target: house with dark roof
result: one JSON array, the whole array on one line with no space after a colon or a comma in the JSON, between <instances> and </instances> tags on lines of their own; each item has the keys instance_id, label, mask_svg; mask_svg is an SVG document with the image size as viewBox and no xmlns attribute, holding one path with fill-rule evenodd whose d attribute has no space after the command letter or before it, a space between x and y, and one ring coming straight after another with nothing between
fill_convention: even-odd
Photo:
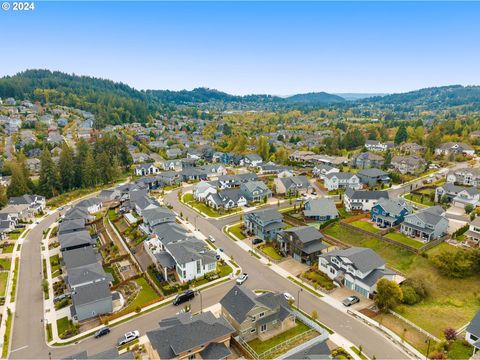
<instances>
[{"instance_id":1,"label":"house with dark roof","mask_svg":"<svg viewBox=\"0 0 480 360\"><path fill-rule=\"evenodd\" d=\"M412 207L404 200L402 198L388 199L382 198L371 208L371 221L383 228L386 227L392 227L398 225L404 221L405 216L412 213L413 211Z\"/></svg>"},{"instance_id":2,"label":"house with dark roof","mask_svg":"<svg viewBox=\"0 0 480 360\"><path fill-rule=\"evenodd\" d=\"M465 330L465 339L475 348L474 352L475 354L477 350L480 350L480 311L479 309L471 321L467 326Z\"/></svg>"},{"instance_id":3,"label":"house with dark roof","mask_svg":"<svg viewBox=\"0 0 480 360\"><path fill-rule=\"evenodd\" d=\"M447 231L449 222L445 215L445 212L443 208L439 206L432 206L434 207L427 208L412 214L406 216L403 223L401 225L400 231L405 235L416 238L426 242L437 239L447 234Z\"/></svg>"},{"instance_id":4,"label":"house with dark roof","mask_svg":"<svg viewBox=\"0 0 480 360\"><path fill-rule=\"evenodd\" d=\"M249 203L263 201L267 198L272 197L272 192L264 182L260 181L250 181L241 183L240 187L240 191L247 201Z\"/></svg>"},{"instance_id":5,"label":"house with dark roof","mask_svg":"<svg viewBox=\"0 0 480 360\"><path fill-rule=\"evenodd\" d=\"M307 193L312 192L313 188L310 182L306 176L292 176L290 177L278 177L274 179L275 191L278 194L283 194L287 195L294 194Z\"/></svg>"},{"instance_id":6,"label":"house with dark roof","mask_svg":"<svg viewBox=\"0 0 480 360\"><path fill-rule=\"evenodd\" d=\"M402 174L420 174L425 170L427 163L424 159L418 156L409 155L407 156L394 156L391 161L391 167L397 171Z\"/></svg>"},{"instance_id":7,"label":"house with dark roof","mask_svg":"<svg viewBox=\"0 0 480 360\"><path fill-rule=\"evenodd\" d=\"M100 210L102 206L102 202L100 198L96 197L92 197L92 198L85 199L77 203L76 207L87 209L88 213L93 214L99 211L101 211Z\"/></svg>"},{"instance_id":8,"label":"house with dark roof","mask_svg":"<svg viewBox=\"0 0 480 360\"><path fill-rule=\"evenodd\" d=\"M65 220L60 223L58 229L58 235L62 235L70 233L78 232L79 231L86 230L85 227L85 221L82 219L72 219L70 220Z\"/></svg>"},{"instance_id":9,"label":"house with dark roof","mask_svg":"<svg viewBox=\"0 0 480 360\"><path fill-rule=\"evenodd\" d=\"M447 183L453 183L459 185L480 187L480 168L462 168L449 172L446 179Z\"/></svg>"},{"instance_id":10,"label":"house with dark roof","mask_svg":"<svg viewBox=\"0 0 480 360\"><path fill-rule=\"evenodd\" d=\"M309 199L305 201L303 213L306 220L322 221L326 221L340 217L334 201L332 198L317 198L315 199Z\"/></svg>"},{"instance_id":11,"label":"house with dark roof","mask_svg":"<svg viewBox=\"0 0 480 360\"><path fill-rule=\"evenodd\" d=\"M206 198L206 204L211 207L217 209L232 209L238 207L247 206L247 200L239 188L235 188L233 189L228 189L217 191L219 192L209 194Z\"/></svg>"},{"instance_id":12,"label":"house with dark roof","mask_svg":"<svg viewBox=\"0 0 480 360\"><path fill-rule=\"evenodd\" d=\"M249 155L245 155L242 160L243 164L244 165L250 167L257 167L263 161L261 157L259 155L255 154L247 154Z\"/></svg>"},{"instance_id":13,"label":"house with dark roof","mask_svg":"<svg viewBox=\"0 0 480 360\"><path fill-rule=\"evenodd\" d=\"M148 341L145 345L146 351L149 359L228 359L232 354L230 347L230 339L235 330L224 317L217 317L211 312L204 312L193 316L189 313L181 313L171 318L164 319L159 322L159 329L148 331L146 334Z\"/></svg>"},{"instance_id":14,"label":"house with dark roof","mask_svg":"<svg viewBox=\"0 0 480 360\"><path fill-rule=\"evenodd\" d=\"M364 169L373 167L380 168L384 165L384 160L383 156L370 152L365 152L359 154L352 157L351 161L351 165L356 168L359 168Z\"/></svg>"},{"instance_id":15,"label":"house with dark roof","mask_svg":"<svg viewBox=\"0 0 480 360\"><path fill-rule=\"evenodd\" d=\"M319 164L313 168L313 175L323 180L325 176L331 174L341 172L338 168L331 166L327 164Z\"/></svg>"},{"instance_id":16,"label":"house with dark roof","mask_svg":"<svg viewBox=\"0 0 480 360\"><path fill-rule=\"evenodd\" d=\"M95 241L91 237L88 231L84 229L82 230L71 232L64 233L58 235L58 240L60 244L60 248L61 252L70 250L87 246L95 245Z\"/></svg>"},{"instance_id":17,"label":"house with dark roof","mask_svg":"<svg viewBox=\"0 0 480 360\"><path fill-rule=\"evenodd\" d=\"M311 265L312 263L317 261L318 257L328 246L322 242L323 236L318 230L311 226L300 226L298 227L294 227L278 232L276 241L280 252L285 256L290 256L297 261Z\"/></svg>"},{"instance_id":18,"label":"house with dark roof","mask_svg":"<svg viewBox=\"0 0 480 360\"><path fill-rule=\"evenodd\" d=\"M246 232L266 241L276 239L278 232L286 226L283 222L283 215L275 209L262 209L246 213L244 216L244 221Z\"/></svg>"},{"instance_id":19,"label":"house with dark roof","mask_svg":"<svg viewBox=\"0 0 480 360\"><path fill-rule=\"evenodd\" d=\"M345 208L348 212L357 211L370 211L373 206L382 198L388 199L389 195L387 191L377 191L363 190L363 191L347 188L343 198L344 202Z\"/></svg>"},{"instance_id":20,"label":"house with dark roof","mask_svg":"<svg viewBox=\"0 0 480 360\"><path fill-rule=\"evenodd\" d=\"M360 171L356 174L360 179L361 183L365 184L370 187L375 186L381 184L386 184L390 182L391 180L387 173L377 168L367 168L369 169L364 169Z\"/></svg>"},{"instance_id":21,"label":"house with dark roof","mask_svg":"<svg viewBox=\"0 0 480 360\"><path fill-rule=\"evenodd\" d=\"M62 359L63 360L114 360L112 359L121 360L134 360L135 358L134 353L130 351L124 352L120 355L117 348L112 348L105 351L96 354L88 355L86 350L73 354Z\"/></svg>"},{"instance_id":22,"label":"house with dark roof","mask_svg":"<svg viewBox=\"0 0 480 360\"><path fill-rule=\"evenodd\" d=\"M156 207L154 208L145 210L142 212L143 224L141 225L142 229L147 233L151 233L153 231L154 227L160 224L169 223L174 223L176 220L176 215L169 209L165 207Z\"/></svg>"},{"instance_id":23,"label":"house with dark roof","mask_svg":"<svg viewBox=\"0 0 480 360\"><path fill-rule=\"evenodd\" d=\"M464 143L458 142L449 142L441 144L439 147L438 146L435 150L435 155L444 155L448 156L453 155L459 155L474 156L475 154L475 150L470 146Z\"/></svg>"},{"instance_id":24,"label":"house with dark roof","mask_svg":"<svg viewBox=\"0 0 480 360\"><path fill-rule=\"evenodd\" d=\"M156 174L160 172L159 168L155 166L156 165L149 163L151 164L141 164L136 166L135 171L135 175L137 176L141 176L152 175Z\"/></svg>"},{"instance_id":25,"label":"house with dark roof","mask_svg":"<svg viewBox=\"0 0 480 360\"><path fill-rule=\"evenodd\" d=\"M396 273L385 266L385 261L375 252L369 248L355 247L342 250L334 250L319 256L319 270L327 275L337 286L349 288L368 298L372 298L376 291L376 285L379 280L383 278L390 280L394 280Z\"/></svg>"},{"instance_id":26,"label":"house with dark roof","mask_svg":"<svg viewBox=\"0 0 480 360\"><path fill-rule=\"evenodd\" d=\"M235 328L235 333L247 341L257 338L263 341L295 326L295 317L285 297L280 293L266 292L258 295L246 287L236 285L220 300L222 316Z\"/></svg>"},{"instance_id":27,"label":"house with dark roof","mask_svg":"<svg viewBox=\"0 0 480 360\"><path fill-rule=\"evenodd\" d=\"M469 228L465 234L466 238L473 242L477 244L480 244L480 217L476 216L474 220L469 223Z\"/></svg>"},{"instance_id":28,"label":"house with dark roof","mask_svg":"<svg viewBox=\"0 0 480 360\"><path fill-rule=\"evenodd\" d=\"M463 207L468 204L472 205L475 209L480 203L480 194L476 187L471 187L459 186L452 183L446 183L435 188L435 202L440 202L445 196L451 204L452 203L454 206Z\"/></svg>"},{"instance_id":29,"label":"house with dark roof","mask_svg":"<svg viewBox=\"0 0 480 360\"><path fill-rule=\"evenodd\" d=\"M46 200L44 196L37 195L33 195L25 194L25 195L14 197L9 198L8 203L10 205L27 205L32 212L36 213L44 210L46 206Z\"/></svg>"}]
</instances>

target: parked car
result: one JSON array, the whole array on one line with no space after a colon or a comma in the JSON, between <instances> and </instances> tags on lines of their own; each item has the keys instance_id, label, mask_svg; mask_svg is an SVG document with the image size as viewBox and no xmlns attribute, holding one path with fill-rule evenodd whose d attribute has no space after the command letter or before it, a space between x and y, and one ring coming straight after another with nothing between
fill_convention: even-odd
<instances>
[{"instance_id":1,"label":"parked car","mask_svg":"<svg viewBox=\"0 0 480 360\"><path fill-rule=\"evenodd\" d=\"M259 238L255 238L252 242L253 245L255 245L259 244L263 242L263 240Z\"/></svg>"},{"instance_id":2,"label":"parked car","mask_svg":"<svg viewBox=\"0 0 480 360\"><path fill-rule=\"evenodd\" d=\"M287 301L291 301L294 302L295 300L295 299L290 293L286 292L282 294L284 295L284 296Z\"/></svg>"},{"instance_id":3,"label":"parked car","mask_svg":"<svg viewBox=\"0 0 480 360\"><path fill-rule=\"evenodd\" d=\"M342 301L342 304L347 307L351 307L350 306L359 302L360 302L360 299L356 296L350 296L348 297Z\"/></svg>"},{"instance_id":4,"label":"parked car","mask_svg":"<svg viewBox=\"0 0 480 360\"><path fill-rule=\"evenodd\" d=\"M208 236L209 242L210 240L213 244L215 242L215 238L211 235Z\"/></svg>"},{"instance_id":5,"label":"parked car","mask_svg":"<svg viewBox=\"0 0 480 360\"><path fill-rule=\"evenodd\" d=\"M99 338L106 335L110 333L110 331L109 327L104 327L95 332L94 337L95 338Z\"/></svg>"},{"instance_id":6,"label":"parked car","mask_svg":"<svg viewBox=\"0 0 480 360\"><path fill-rule=\"evenodd\" d=\"M138 338L139 338L140 335L138 330L134 330L136 331L133 331L125 333L125 335L118 340L118 346L121 346L130 342Z\"/></svg>"},{"instance_id":7,"label":"parked car","mask_svg":"<svg viewBox=\"0 0 480 360\"><path fill-rule=\"evenodd\" d=\"M237 278L236 282L238 285L242 285L248 278L248 274L244 273L243 273Z\"/></svg>"},{"instance_id":8,"label":"parked car","mask_svg":"<svg viewBox=\"0 0 480 360\"><path fill-rule=\"evenodd\" d=\"M54 297L53 301L55 302L53 303L59 302L63 300L69 296L67 293L65 293Z\"/></svg>"},{"instance_id":9,"label":"parked car","mask_svg":"<svg viewBox=\"0 0 480 360\"><path fill-rule=\"evenodd\" d=\"M195 297L195 293L191 290L188 290L183 293L178 295L177 296L173 301L173 305L177 306L194 298Z\"/></svg>"},{"instance_id":10,"label":"parked car","mask_svg":"<svg viewBox=\"0 0 480 360\"><path fill-rule=\"evenodd\" d=\"M221 260L221 258L220 254L216 254L215 257L217 261Z\"/></svg>"}]
</instances>

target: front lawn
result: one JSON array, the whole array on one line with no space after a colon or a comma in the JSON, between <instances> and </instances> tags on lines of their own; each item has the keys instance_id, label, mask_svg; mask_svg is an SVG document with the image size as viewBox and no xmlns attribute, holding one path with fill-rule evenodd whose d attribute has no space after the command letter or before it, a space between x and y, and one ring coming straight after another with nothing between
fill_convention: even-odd
<instances>
[{"instance_id":1,"label":"front lawn","mask_svg":"<svg viewBox=\"0 0 480 360\"><path fill-rule=\"evenodd\" d=\"M219 261L217 264L216 270L219 276L219 277L223 277L227 276L232 273L233 269L227 264L226 263L222 265Z\"/></svg>"},{"instance_id":2,"label":"front lawn","mask_svg":"<svg viewBox=\"0 0 480 360\"><path fill-rule=\"evenodd\" d=\"M244 234L242 233L242 229L243 223L238 223L228 228L228 232L229 232L234 235L240 240L242 240L246 238Z\"/></svg>"},{"instance_id":3,"label":"front lawn","mask_svg":"<svg viewBox=\"0 0 480 360\"><path fill-rule=\"evenodd\" d=\"M0 273L0 297L1 297L5 296L5 292L7 284L8 276L9 273L5 271L1 272Z\"/></svg>"},{"instance_id":4,"label":"front lawn","mask_svg":"<svg viewBox=\"0 0 480 360\"><path fill-rule=\"evenodd\" d=\"M226 211L222 212L220 212L206 205L205 203L197 201L194 199L192 194L188 193L183 195L182 200L185 203L189 205L195 209L198 212L202 213L207 216L217 218L215 217L220 217L222 216L239 212L241 210L238 208L230 209Z\"/></svg>"},{"instance_id":5,"label":"front lawn","mask_svg":"<svg viewBox=\"0 0 480 360\"><path fill-rule=\"evenodd\" d=\"M384 236L386 237L397 242L402 243L413 248L418 249L425 245L421 242L404 235L404 234L400 233L392 232L394 233L389 233Z\"/></svg>"},{"instance_id":6,"label":"front lawn","mask_svg":"<svg viewBox=\"0 0 480 360\"><path fill-rule=\"evenodd\" d=\"M11 259L7 258L5 259L0 259L0 266L1 270L6 270L6 271L10 270L11 266Z\"/></svg>"},{"instance_id":7,"label":"front lawn","mask_svg":"<svg viewBox=\"0 0 480 360\"><path fill-rule=\"evenodd\" d=\"M130 304L129 308L134 309L135 309L139 306L141 307L142 305L152 301L160 296L156 293L156 292L143 277L141 278L135 280L135 281L141 288L140 292L137 295L134 301Z\"/></svg>"},{"instance_id":8,"label":"front lawn","mask_svg":"<svg viewBox=\"0 0 480 360\"><path fill-rule=\"evenodd\" d=\"M61 272L60 270L61 268L59 256L58 254L50 257L51 272L52 278L54 278L62 273Z\"/></svg>"},{"instance_id":9,"label":"front lawn","mask_svg":"<svg viewBox=\"0 0 480 360\"><path fill-rule=\"evenodd\" d=\"M376 233L376 234L382 232L380 231L382 230L375 226L371 223L370 222L361 220L356 220L358 221L351 222L350 225L357 227L361 229L369 232Z\"/></svg>"},{"instance_id":10,"label":"front lawn","mask_svg":"<svg viewBox=\"0 0 480 360\"><path fill-rule=\"evenodd\" d=\"M2 248L2 253L12 253L14 249L14 244L5 244Z\"/></svg>"},{"instance_id":11,"label":"front lawn","mask_svg":"<svg viewBox=\"0 0 480 360\"><path fill-rule=\"evenodd\" d=\"M459 339L452 342L448 345L448 359L452 359L453 360L457 359L459 360L468 359L472 356L473 352L473 347L464 340Z\"/></svg>"},{"instance_id":12,"label":"front lawn","mask_svg":"<svg viewBox=\"0 0 480 360\"><path fill-rule=\"evenodd\" d=\"M15 230L11 232L8 235L11 240L16 240L20 237L24 230Z\"/></svg>"},{"instance_id":13,"label":"front lawn","mask_svg":"<svg viewBox=\"0 0 480 360\"><path fill-rule=\"evenodd\" d=\"M402 272L409 278L423 279L430 295L422 302L410 306L406 305L396 310L404 317L438 337L442 338L444 329L450 327L457 329L470 321L478 309L478 295L480 291L480 273L463 279L454 279L445 277L438 272L429 259L436 254L443 250L453 249L452 245L442 243L429 250L422 256L413 253L375 238L358 233L354 233L336 224L325 230L325 233L353 246L358 246L371 248L385 260L390 268L397 269Z\"/></svg>"},{"instance_id":14,"label":"front lawn","mask_svg":"<svg viewBox=\"0 0 480 360\"><path fill-rule=\"evenodd\" d=\"M303 323L299 321L296 321L296 326L265 341L262 341L257 338L248 342L248 345L259 355L272 348L294 337L304 333L311 330L308 326ZM283 353L284 352L288 351L289 347L283 349ZM301 340L307 341L307 339L303 339Z\"/></svg>"},{"instance_id":15,"label":"front lawn","mask_svg":"<svg viewBox=\"0 0 480 360\"><path fill-rule=\"evenodd\" d=\"M283 259L283 257L273 246L267 245L262 245L257 248L260 250L260 251L272 259L278 261Z\"/></svg>"},{"instance_id":16,"label":"front lawn","mask_svg":"<svg viewBox=\"0 0 480 360\"><path fill-rule=\"evenodd\" d=\"M428 206L431 206L435 205L435 204L428 195L422 194L418 194L410 193L406 195L405 194L405 199L409 200L416 203L421 204Z\"/></svg>"},{"instance_id":17,"label":"front lawn","mask_svg":"<svg viewBox=\"0 0 480 360\"><path fill-rule=\"evenodd\" d=\"M195 200L193 195L192 193L188 193L183 195L183 202L187 203L191 202Z\"/></svg>"},{"instance_id":18,"label":"front lawn","mask_svg":"<svg viewBox=\"0 0 480 360\"><path fill-rule=\"evenodd\" d=\"M326 290L331 290L336 287L335 286L330 278L325 274L317 270L311 270L304 272L301 276L306 279L309 280L320 287Z\"/></svg>"},{"instance_id":19,"label":"front lawn","mask_svg":"<svg viewBox=\"0 0 480 360\"><path fill-rule=\"evenodd\" d=\"M72 320L65 316L65 317L58 319L57 320L57 331L60 338L63 339L74 336L78 333L78 328L79 327L74 324L73 324Z\"/></svg>"}]
</instances>

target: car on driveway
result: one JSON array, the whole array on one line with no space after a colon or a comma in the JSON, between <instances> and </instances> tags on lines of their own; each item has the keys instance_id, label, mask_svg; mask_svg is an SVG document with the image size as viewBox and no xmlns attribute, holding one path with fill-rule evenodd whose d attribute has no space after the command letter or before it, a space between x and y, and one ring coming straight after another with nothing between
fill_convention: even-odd
<instances>
[{"instance_id":1,"label":"car on driveway","mask_svg":"<svg viewBox=\"0 0 480 360\"><path fill-rule=\"evenodd\" d=\"M252 244L255 245L259 244L263 242L263 240L259 238L256 238L252 240Z\"/></svg>"},{"instance_id":2,"label":"car on driveway","mask_svg":"<svg viewBox=\"0 0 480 360\"><path fill-rule=\"evenodd\" d=\"M125 333L123 337L121 337L118 341L118 346L121 346L130 342L134 340L139 338L140 335L138 330L136 330L129 332Z\"/></svg>"},{"instance_id":3,"label":"car on driveway","mask_svg":"<svg viewBox=\"0 0 480 360\"><path fill-rule=\"evenodd\" d=\"M104 327L95 332L94 337L95 338L99 338L106 335L110 333L110 331L109 327Z\"/></svg>"},{"instance_id":4,"label":"car on driveway","mask_svg":"<svg viewBox=\"0 0 480 360\"><path fill-rule=\"evenodd\" d=\"M347 307L351 307L350 306L359 302L360 302L360 299L356 296L350 296L346 298L342 301L342 304Z\"/></svg>"},{"instance_id":5,"label":"car on driveway","mask_svg":"<svg viewBox=\"0 0 480 360\"><path fill-rule=\"evenodd\" d=\"M294 303L295 299L290 293L286 292L282 294L284 295L284 296L287 301L293 301Z\"/></svg>"},{"instance_id":6,"label":"car on driveway","mask_svg":"<svg viewBox=\"0 0 480 360\"><path fill-rule=\"evenodd\" d=\"M248 278L248 274L244 273L243 273L237 278L236 282L238 285L242 285Z\"/></svg>"}]
</instances>

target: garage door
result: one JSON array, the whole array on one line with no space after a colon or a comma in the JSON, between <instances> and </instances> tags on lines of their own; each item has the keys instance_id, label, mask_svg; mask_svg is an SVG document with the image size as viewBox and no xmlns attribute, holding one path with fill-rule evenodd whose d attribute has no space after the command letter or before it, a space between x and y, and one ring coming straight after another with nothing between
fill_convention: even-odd
<instances>
[{"instance_id":1,"label":"garage door","mask_svg":"<svg viewBox=\"0 0 480 360\"><path fill-rule=\"evenodd\" d=\"M354 284L348 280L346 278L345 281L345 285L347 288L354 289Z\"/></svg>"},{"instance_id":2,"label":"garage door","mask_svg":"<svg viewBox=\"0 0 480 360\"><path fill-rule=\"evenodd\" d=\"M363 295L363 296L368 298L368 291L365 289L357 285L355 287L355 292L356 290L359 294Z\"/></svg>"}]
</instances>

